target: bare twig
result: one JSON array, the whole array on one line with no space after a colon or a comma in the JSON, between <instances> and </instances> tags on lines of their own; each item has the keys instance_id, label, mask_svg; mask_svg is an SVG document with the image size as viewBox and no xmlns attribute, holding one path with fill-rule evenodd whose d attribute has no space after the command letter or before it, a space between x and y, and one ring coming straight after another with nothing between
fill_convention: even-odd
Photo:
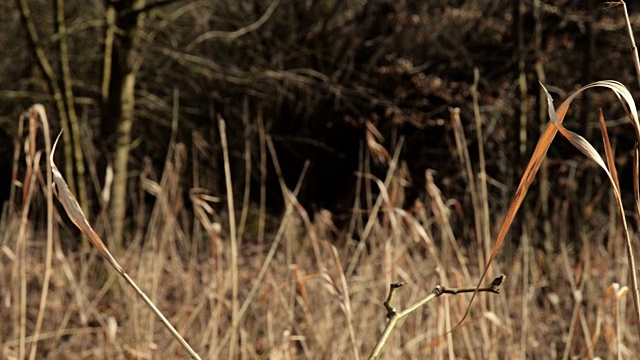
<instances>
[{"instance_id":1,"label":"bare twig","mask_svg":"<svg viewBox=\"0 0 640 360\"><path fill-rule=\"evenodd\" d=\"M222 38L232 40L254 31L258 29L267 22L278 6L281 0L274 0L259 19L252 23L239 29L232 31L219 31L215 30L206 32L200 35L187 46L187 51L191 51L196 46L202 42L213 39Z\"/></svg>"},{"instance_id":2,"label":"bare twig","mask_svg":"<svg viewBox=\"0 0 640 360\"><path fill-rule=\"evenodd\" d=\"M385 345L398 322L434 299L444 294L450 294L455 295L463 293L488 292L498 294L501 286L507 276L502 274L485 286L476 288L475 286L456 288L450 288L439 285L433 288L431 292L425 297L412 305L401 311L397 311L392 305L392 301L395 293L405 283L399 283L391 284L389 294L384 304L387 314L388 321L386 326L371 354L368 359L378 359Z\"/></svg>"}]
</instances>

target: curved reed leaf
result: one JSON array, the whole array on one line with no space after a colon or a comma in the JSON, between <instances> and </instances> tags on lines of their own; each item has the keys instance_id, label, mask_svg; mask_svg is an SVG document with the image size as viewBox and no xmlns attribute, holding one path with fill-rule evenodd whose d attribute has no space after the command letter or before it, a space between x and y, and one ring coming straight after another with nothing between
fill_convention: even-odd
<instances>
[{"instance_id":1,"label":"curved reed leaf","mask_svg":"<svg viewBox=\"0 0 640 360\"><path fill-rule=\"evenodd\" d=\"M611 80L605 80L589 84L574 92L555 109L552 98L542 84L548 102L550 120L541 135L523 175L500 229L485 268L477 284L476 290L473 294L462 318L450 332L458 328L467 317L477 293L477 289L480 287L499 251L520 207L555 136L559 132L584 154L604 169L613 186L621 217L626 230L626 222L620 198L620 189L614 176L594 147L579 135L570 131L563 127L562 123L573 100L584 91L596 87L603 87L612 90L621 102L635 130L636 138L640 141L640 122L638 118L637 108L632 96L625 86L619 82ZM634 297L638 319L637 323L640 331L640 304L636 274L630 240L628 231L624 231L627 238L627 251L632 275ZM638 174L634 174L634 184L638 183L637 178ZM637 187L634 192L638 194Z\"/></svg>"},{"instance_id":2,"label":"curved reed leaf","mask_svg":"<svg viewBox=\"0 0 640 360\"><path fill-rule=\"evenodd\" d=\"M62 132L61 132L54 143L49 159L51 166L58 198L72 222L85 234L100 253L108 262L125 280L136 292L155 314L172 335L194 359L201 359L199 355L195 352L179 333L151 300L137 285L127 274L109 251L103 242L88 222L80 206L68 186L62 175L53 161L56 146Z\"/></svg>"}]
</instances>

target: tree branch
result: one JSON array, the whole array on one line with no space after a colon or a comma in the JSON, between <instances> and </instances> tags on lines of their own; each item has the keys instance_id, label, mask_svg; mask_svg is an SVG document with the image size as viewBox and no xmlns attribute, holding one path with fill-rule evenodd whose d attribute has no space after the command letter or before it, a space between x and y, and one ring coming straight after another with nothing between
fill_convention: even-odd
<instances>
[{"instance_id":1,"label":"tree branch","mask_svg":"<svg viewBox=\"0 0 640 360\"><path fill-rule=\"evenodd\" d=\"M444 294L450 294L454 295L462 293L472 293L476 290L475 286L456 288L449 288L439 285L433 288L431 292L424 298L405 309L399 312L391 305L396 291L407 283L395 283L390 285L390 292L384 304L387 314L388 321L386 326L371 354L368 359L378 359L393 330L399 321L434 299ZM501 274L490 283L483 287L480 287L476 291L481 292L499 293L500 287L507 275Z\"/></svg>"}]
</instances>

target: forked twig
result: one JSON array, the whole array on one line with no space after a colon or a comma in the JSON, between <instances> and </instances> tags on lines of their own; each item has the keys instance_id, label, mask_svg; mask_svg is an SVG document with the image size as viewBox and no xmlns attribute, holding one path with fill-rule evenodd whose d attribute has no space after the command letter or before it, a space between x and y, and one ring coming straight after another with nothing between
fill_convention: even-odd
<instances>
[{"instance_id":1,"label":"forked twig","mask_svg":"<svg viewBox=\"0 0 640 360\"><path fill-rule=\"evenodd\" d=\"M62 132L61 132L54 143L49 160L51 165L54 183L55 183L57 197L71 220L89 239L99 252L108 262L125 280L136 292L155 314L169 331L174 338L188 351L192 358L197 359L202 359L191 347L171 324L151 300L137 285L128 275L108 250L103 242L88 222L81 208L55 164L53 160L56 146Z\"/></svg>"},{"instance_id":2,"label":"forked twig","mask_svg":"<svg viewBox=\"0 0 640 360\"><path fill-rule=\"evenodd\" d=\"M474 286L458 288L450 288L439 285L433 288L431 292L425 297L412 305L401 311L397 310L391 305L396 291L406 283L399 283L391 284L389 294L384 304L387 314L388 321L383 332L368 359L378 359L391 334L398 322L416 310L420 308L437 297L446 294L456 295L462 293L467 293L488 292L498 294L506 276L502 274L485 286L479 287Z\"/></svg>"}]
</instances>

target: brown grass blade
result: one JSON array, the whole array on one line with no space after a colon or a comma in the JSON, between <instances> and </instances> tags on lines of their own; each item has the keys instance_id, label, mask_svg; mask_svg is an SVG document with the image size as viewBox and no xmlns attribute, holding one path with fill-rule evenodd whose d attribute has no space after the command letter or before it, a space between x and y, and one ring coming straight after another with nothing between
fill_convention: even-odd
<instances>
[{"instance_id":1,"label":"brown grass blade","mask_svg":"<svg viewBox=\"0 0 640 360\"><path fill-rule=\"evenodd\" d=\"M23 206L21 210L20 221L20 225L16 245L16 253L22 259L19 263L20 282L19 315L19 357L23 359L26 353L27 305L27 277L26 273L27 253L26 235L28 222L28 217L35 183L36 175L39 170L39 161L41 154L40 150L35 153L32 165L35 168L30 173L30 177L24 179L24 184L29 183L28 191L23 198Z\"/></svg>"},{"instance_id":2,"label":"brown grass blade","mask_svg":"<svg viewBox=\"0 0 640 360\"><path fill-rule=\"evenodd\" d=\"M637 221L640 222L640 193L639 178L638 180L640 168L639 170L640 153L639 144L637 141L634 147L633 177L634 196L636 209Z\"/></svg>"},{"instance_id":3,"label":"brown grass blade","mask_svg":"<svg viewBox=\"0 0 640 360\"><path fill-rule=\"evenodd\" d=\"M58 199L63 206L70 219L90 240L100 253L119 273L123 273L123 269L113 257L107 249L105 245L89 224L80 206L71 192L67 184L59 170L55 164L53 158L57 144L62 133L62 131L55 140L49 160L52 168L53 179L56 187Z\"/></svg>"},{"instance_id":4,"label":"brown grass blade","mask_svg":"<svg viewBox=\"0 0 640 360\"><path fill-rule=\"evenodd\" d=\"M637 138L640 139L640 124L635 103L631 94L620 82L608 80L591 83L578 90L565 99L557 109L553 106L553 100L546 90L550 121L544 130L536 146L511 203L504 220L500 228L489 258L465 312L460 321L449 332L456 330L467 317L477 293L477 289L481 285L498 253L521 205L549 148L551 143L559 130L575 146L587 156L598 163L606 172L614 188L614 193L618 200L620 194L611 173L598 153L584 138L563 128L562 123L573 100L585 90L595 87L604 87L613 91L621 102L635 130ZM636 299L636 309L640 308L638 301L638 293L637 280L632 276L634 284L634 299ZM628 242L628 254L632 273L635 274L635 268L630 247L630 242ZM622 215L622 221L625 222L624 213ZM620 202L618 207L623 211ZM640 314L638 325L640 328Z\"/></svg>"},{"instance_id":5,"label":"brown grass blade","mask_svg":"<svg viewBox=\"0 0 640 360\"><path fill-rule=\"evenodd\" d=\"M23 192L22 197L23 205L24 207L27 195L28 191L29 192L31 173L34 167L33 164L35 158L36 148L36 141L37 131L39 127L39 123L36 116L28 116L29 125L28 126L28 137L25 143L25 158L27 165L25 176L25 180L23 182Z\"/></svg>"},{"instance_id":6,"label":"brown grass blade","mask_svg":"<svg viewBox=\"0 0 640 360\"><path fill-rule=\"evenodd\" d=\"M194 359L202 359L191 347L171 324L150 299L127 274L116 260L111 254L103 242L88 222L81 208L54 162L53 158L56 146L62 132L61 132L54 143L49 160L52 168L53 179L57 188L57 195L67 214L71 220L89 239L99 252L108 262L125 280L138 294L142 299L156 315L173 336L185 349Z\"/></svg>"},{"instance_id":7,"label":"brown grass blade","mask_svg":"<svg viewBox=\"0 0 640 360\"><path fill-rule=\"evenodd\" d=\"M50 163L46 165L47 170L45 190L47 202L47 229L45 259L45 267L42 282L42 290L35 327L33 333L33 338L39 338L44 319L44 315L46 311L47 301L52 270L53 238L53 182ZM45 142L45 152L48 156L51 151L49 125L44 106L41 104L35 104L28 111L28 116L30 123L30 131L34 134L30 134L33 138L33 143L31 147L35 151L35 130L37 122L36 118L39 118L43 131ZM34 343L31 348L29 358L31 360L35 359L38 345ZM38 169L35 173L36 177L42 175Z\"/></svg>"},{"instance_id":8,"label":"brown grass blade","mask_svg":"<svg viewBox=\"0 0 640 360\"><path fill-rule=\"evenodd\" d=\"M611 176L616 187L620 189L618 175L616 170L615 165L614 157L611 144L606 125L603 113L601 109L599 109L599 123L600 123L605 153L605 157L609 171L611 172Z\"/></svg>"},{"instance_id":9,"label":"brown grass blade","mask_svg":"<svg viewBox=\"0 0 640 360\"><path fill-rule=\"evenodd\" d=\"M384 138L377 128L373 124L371 121L366 121L366 133L365 135L366 139L366 143L374 161L377 164L386 164L391 160L391 156L388 152L379 142L384 140Z\"/></svg>"},{"instance_id":10,"label":"brown grass blade","mask_svg":"<svg viewBox=\"0 0 640 360\"><path fill-rule=\"evenodd\" d=\"M630 268L633 291L634 301L637 319L636 323L640 334L640 297L638 293L638 284L637 275L631 240L621 196L621 191L617 179L617 175L614 176L601 157L592 145L581 136L566 129L562 125L552 113L553 106L551 98L545 88L545 90L549 104L551 121L557 127L561 134L571 142L571 144L596 163L605 171L611 183L624 231L626 245L627 249L628 263ZM613 90L617 94L619 98L623 98L628 101L627 104L635 116L629 116L637 130L637 113L634 102L627 90L622 86L621 90L616 83L611 86L605 85ZM610 144L605 137L605 146L608 158L613 153ZM626 92L629 96L623 96ZM630 114L628 108L626 113ZM612 159L608 162L613 163ZM638 136L636 142L640 139ZM605 132L602 136L606 136ZM637 173L633 175L637 177Z\"/></svg>"},{"instance_id":11,"label":"brown grass blade","mask_svg":"<svg viewBox=\"0 0 640 360\"><path fill-rule=\"evenodd\" d=\"M605 306L608 300L611 299L615 302L617 292L618 292L621 286L617 283L612 283L607 289L604 294L598 306L596 314L596 321L595 328L593 334L591 338L591 344L587 350L591 354L597 343L599 339L601 332L602 325L603 321Z\"/></svg>"}]
</instances>

